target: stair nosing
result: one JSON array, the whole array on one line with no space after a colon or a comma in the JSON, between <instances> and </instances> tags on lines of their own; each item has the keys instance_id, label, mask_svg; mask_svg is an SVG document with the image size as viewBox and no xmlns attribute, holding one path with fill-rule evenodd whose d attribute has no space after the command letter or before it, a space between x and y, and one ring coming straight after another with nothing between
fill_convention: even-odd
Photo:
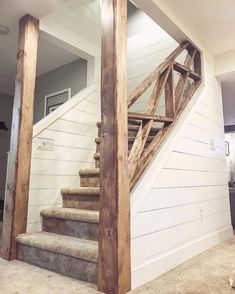
<instances>
[{"instance_id":1,"label":"stair nosing","mask_svg":"<svg viewBox=\"0 0 235 294\"><path fill-rule=\"evenodd\" d=\"M79 175L99 175L100 173L100 168L88 168L90 169L86 168L88 169L80 169L79 171Z\"/></svg>"},{"instance_id":2,"label":"stair nosing","mask_svg":"<svg viewBox=\"0 0 235 294\"><path fill-rule=\"evenodd\" d=\"M53 233L45 232L40 232L26 234L22 234L17 237L17 243L37 248L43 250L58 254L64 255L91 262L97 263L98 253L98 242L94 241L77 238ZM91 254L86 254L88 246Z\"/></svg>"},{"instance_id":3,"label":"stair nosing","mask_svg":"<svg viewBox=\"0 0 235 294\"><path fill-rule=\"evenodd\" d=\"M100 196L100 188L96 187L81 187L79 188L65 188L61 189L61 194L64 195L76 195L78 194L86 196Z\"/></svg>"},{"instance_id":4,"label":"stair nosing","mask_svg":"<svg viewBox=\"0 0 235 294\"><path fill-rule=\"evenodd\" d=\"M80 222L84 222L98 224L99 222L99 211L81 209L67 208L62 208L64 207L61 208L43 209L40 213L42 217L52 218L68 220ZM62 214L63 210L65 213L65 215ZM71 215L69 215L69 212L71 212ZM90 216L90 217L88 216L89 214ZM67 215L66 213L67 211Z\"/></svg>"}]
</instances>

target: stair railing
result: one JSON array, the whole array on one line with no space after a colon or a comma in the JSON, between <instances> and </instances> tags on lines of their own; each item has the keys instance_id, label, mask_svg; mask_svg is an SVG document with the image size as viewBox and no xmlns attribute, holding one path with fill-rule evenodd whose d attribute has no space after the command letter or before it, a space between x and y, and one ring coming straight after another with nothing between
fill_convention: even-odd
<instances>
[{"instance_id":1,"label":"stair railing","mask_svg":"<svg viewBox=\"0 0 235 294\"><path fill-rule=\"evenodd\" d=\"M153 85L153 89L148 101L145 113L128 112L128 119L137 122L139 126L137 134L129 154L128 160L129 164L129 169L130 189L132 190L168 135L174 124L200 85L202 80L201 65L201 52L188 41L183 41L178 48L177 48L134 90L129 97L128 104L128 110L145 92ZM146 148L146 143L149 137L152 128L156 122L162 124L157 133L148 146ZM155 114L162 96L165 100L165 116ZM183 65L175 60L186 50L186 55ZM179 74L178 80L175 84L174 80L175 72Z\"/></svg>"}]
</instances>

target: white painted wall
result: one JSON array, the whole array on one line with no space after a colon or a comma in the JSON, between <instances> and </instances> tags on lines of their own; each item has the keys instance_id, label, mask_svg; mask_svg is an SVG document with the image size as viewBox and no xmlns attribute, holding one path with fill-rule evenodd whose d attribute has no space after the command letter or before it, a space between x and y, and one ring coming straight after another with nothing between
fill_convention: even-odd
<instances>
[{"instance_id":1,"label":"white painted wall","mask_svg":"<svg viewBox=\"0 0 235 294\"><path fill-rule=\"evenodd\" d=\"M204 59L204 69L205 81L189 104L169 138L159 152L131 195L131 208L132 222L131 226L132 270L132 287L134 288L160 275L197 254L225 239L232 236L228 191L227 181L228 181L226 166L221 87L215 76L215 68L213 59L207 51L203 49ZM150 49L147 42L153 42L150 31L139 36L135 36L135 51L143 51L142 45ZM144 69L146 64L139 68L139 77ZM211 139L215 144L215 150L211 150Z\"/></svg>"}]
</instances>

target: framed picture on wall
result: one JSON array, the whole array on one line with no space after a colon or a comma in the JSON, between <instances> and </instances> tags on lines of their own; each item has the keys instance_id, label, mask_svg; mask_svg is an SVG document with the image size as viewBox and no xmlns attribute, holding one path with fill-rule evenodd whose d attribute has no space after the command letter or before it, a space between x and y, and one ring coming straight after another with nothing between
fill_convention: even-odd
<instances>
[{"instance_id":1,"label":"framed picture on wall","mask_svg":"<svg viewBox=\"0 0 235 294\"><path fill-rule=\"evenodd\" d=\"M230 154L229 142L227 141L225 141L225 146L226 156L229 156Z\"/></svg>"},{"instance_id":2,"label":"framed picture on wall","mask_svg":"<svg viewBox=\"0 0 235 294\"><path fill-rule=\"evenodd\" d=\"M71 88L68 88L45 96L44 115L45 116L46 116L54 111L63 104L69 99L71 98Z\"/></svg>"}]
</instances>

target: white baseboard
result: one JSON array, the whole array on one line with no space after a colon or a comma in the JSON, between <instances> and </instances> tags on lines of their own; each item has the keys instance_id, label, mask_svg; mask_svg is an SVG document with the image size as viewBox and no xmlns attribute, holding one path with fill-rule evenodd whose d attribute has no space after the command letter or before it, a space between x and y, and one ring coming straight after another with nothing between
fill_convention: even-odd
<instances>
[{"instance_id":1,"label":"white baseboard","mask_svg":"<svg viewBox=\"0 0 235 294\"><path fill-rule=\"evenodd\" d=\"M173 268L200 253L232 237L233 235L233 230L231 226L218 231L214 232L205 236L204 237L193 242L188 243L183 246L154 259L152 261L138 267L132 269L132 290L139 286L144 284L152 280Z\"/></svg>"}]
</instances>

